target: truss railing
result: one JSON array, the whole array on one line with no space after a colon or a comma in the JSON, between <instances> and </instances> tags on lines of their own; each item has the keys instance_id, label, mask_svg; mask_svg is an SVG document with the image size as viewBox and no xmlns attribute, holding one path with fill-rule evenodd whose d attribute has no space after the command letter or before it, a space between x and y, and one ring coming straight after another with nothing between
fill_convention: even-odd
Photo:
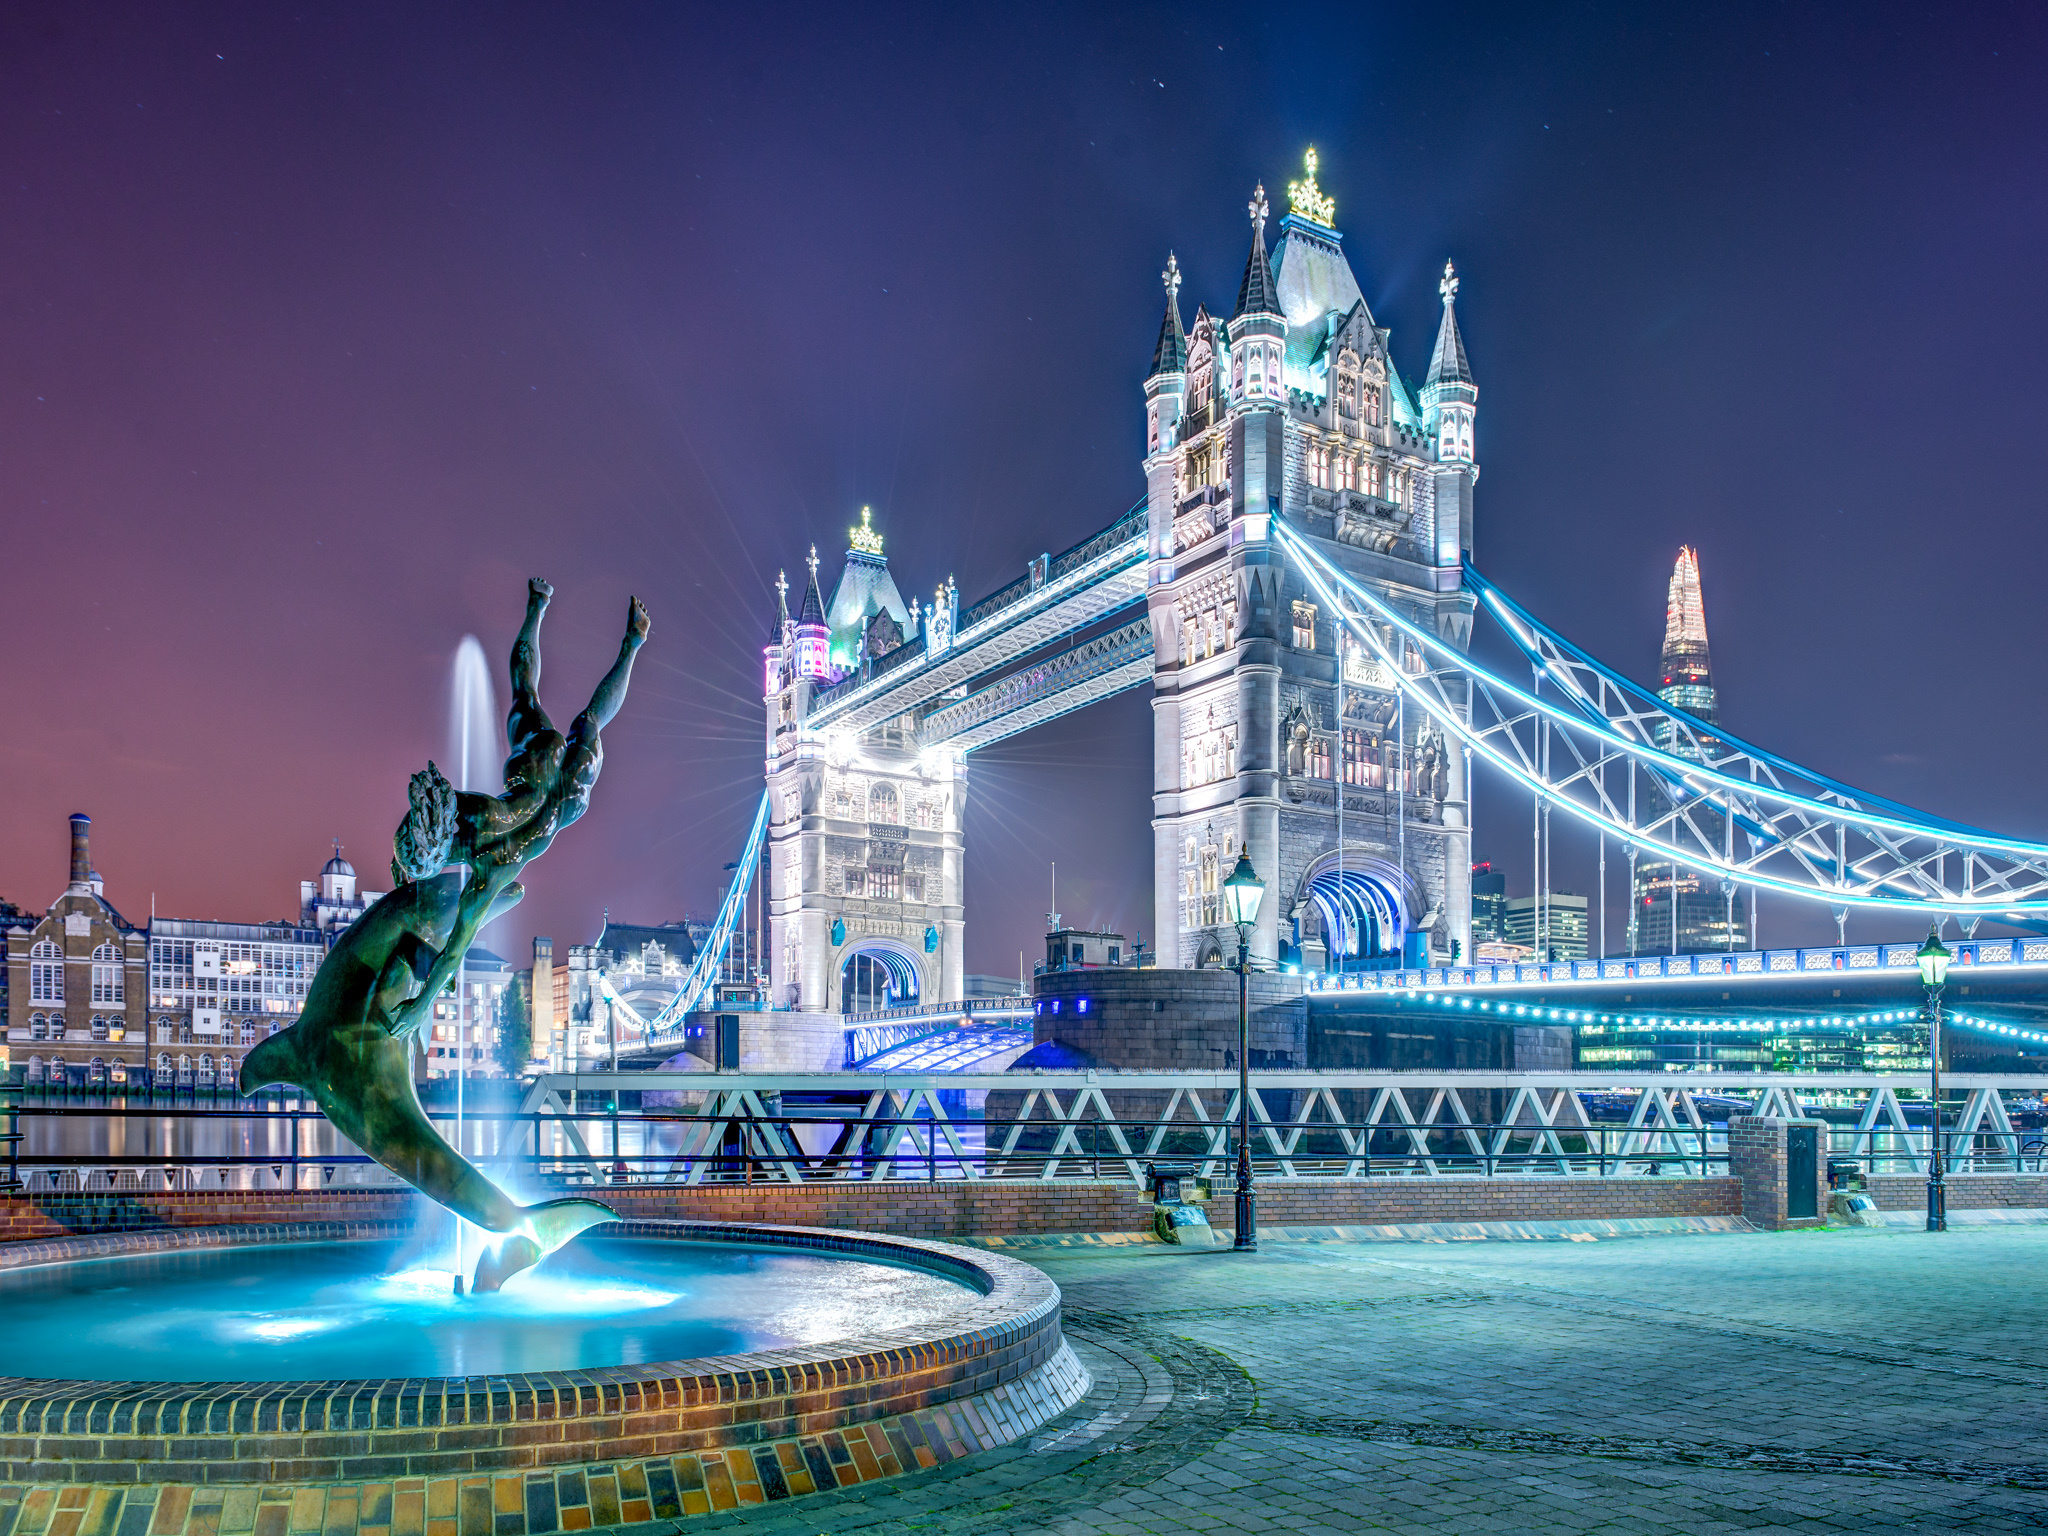
<instances>
[{"instance_id":1,"label":"truss railing","mask_svg":"<svg viewBox=\"0 0 2048 1536\"><path fill-rule=\"evenodd\" d=\"M1321 601L1376 659L1395 688L1468 751L1532 793L1633 850L1721 876L1725 894L1743 885L1846 908L1886 908L1961 919L1968 933L1987 915L2032 923L2048 917L2048 845L1982 831L1850 788L1671 707L1539 623L1468 566L1465 582L1529 658L1535 679L1528 689L1500 677L1341 569L1297 531L1276 522L1276 535Z\"/></svg>"},{"instance_id":2,"label":"truss railing","mask_svg":"<svg viewBox=\"0 0 2048 1536\"><path fill-rule=\"evenodd\" d=\"M1113 1073L982 1073L772 1074L627 1072L537 1079L517 1109L468 1115L459 1129L465 1151L510 1190L598 1185L932 1181L1114 1181L1141 1188L1151 1160L1193 1165L1199 1178L1223 1179L1236 1150L1237 1084L1233 1074ZM1259 1180L1355 1180L1376 1178L1717 1176L1728 1172L1727 1121L1739 1113L1826 1119L1825 1155L1873 1174L1925 1175L1929 1156L1930 1114L1917 1077L1884 1074L1336 1073L1254 1072L1252 1157ZM231 1106L47 1102L30 1095L21 1108L20 1176L30 1191L383 1187L400 1183L338 1135L309 1099L267 1096ZM1939 1134L1946 1171L1953 1173L2048 1173L2048 1115L2039 1080L1961 1073L1945 1080ZM101 1150L115 1119L128 1121L122 1154Z\"/></svg>"},{"instance_id":3,"label":"truss railing","mask_svg":"<svg viewBox=\"0 0 2048 1536\"><path fill-rule=\"evenodd\" d=\"M1233 1154L1238 1101L1235 1075L1170 1073L710 1074L626 1073L537 1079L520 1109L510 1161L552 1178L691 1184L737 1179L791 1183L908 1178L999 1180L1115 1179L1142 1186L1146 1162L1169 1158L1216 1178ZM1253 1155L1261 1178L1600 1176L1726 1172L1726 1121L1740 1114L1830 1119L1829 1155L1853 1156L1871 1172L1925 1173L1930 1135L1926 1102L1912 1097L1922 1079L1878 1074L1703 1074L1689 1079L1583 1074L1253 1072ZM1940 1130L1951 1172L2043 1171L2043 1082L1959 1073L1947 1079ZM590 1110L650 1090L663 1095L659 1113Z\"/></svg>"},{"instance_id":4,"label":"truss railing","mask_svg":"<svg viewBox=\"0 0 2048 1536\"><path fill-rule=\"evenodd\" d=\"M1150 678L1154 641L1148 616L1026 665L986 687L925 717L918 738L923 745L953 744L968 751L1011 733L1009 718L1030 710L1030 724L1042 723L1043 704L1056 697L1072 696L1076 702L1095 702L1099 690L1084 690L1084 684L1127 670L1126 688Z\"/></svg>"}]
</instances>

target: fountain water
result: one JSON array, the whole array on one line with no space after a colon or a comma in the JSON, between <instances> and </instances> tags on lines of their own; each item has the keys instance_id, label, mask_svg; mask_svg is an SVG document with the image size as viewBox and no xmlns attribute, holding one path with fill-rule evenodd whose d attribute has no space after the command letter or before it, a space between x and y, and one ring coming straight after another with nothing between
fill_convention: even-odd
<instances>
[{"instance_id":1,"label":"fountain water","mask_svg":"<svg viewBox=\"0 0 2048 1536\"><path fill-rule=\"evenodd\" d=\"M456 789L493 793L500 787L494 781L507 753L499 735L498 716L490 668L479 639L466 634L456 649L451 674L449 710L449 760ZM456 983L455 1033L456 1065L455 1145L465 1156L464 1087L468 1063L469 997L465 964L457 970ZM455 1274L458 1290L464 1274L464 1221L457 1217Z\"/></svg>"}]
</instances>

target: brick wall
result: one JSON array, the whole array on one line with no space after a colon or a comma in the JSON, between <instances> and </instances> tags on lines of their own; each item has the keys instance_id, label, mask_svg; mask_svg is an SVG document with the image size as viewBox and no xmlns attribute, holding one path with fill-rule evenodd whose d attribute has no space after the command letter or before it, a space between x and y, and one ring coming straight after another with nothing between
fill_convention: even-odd
<instances>
[{"instance_id":1,"label":"brick wall","mask_svg":"<svg viewBox=\"0 0 2048 1536\"><path fill-rule=\"evenodd\" d=\"M1944 1179L1948 1209L2048 1209L2048 1174L1949 1174ZM1867 1177L1866 1193L1882 1211L1924 1211L1926 1202L1926 1179L1924 1174L1886 1174Z\"/></svg>"},{"instance_id":2,"label":"brick wall","mask_svg":"<svg viewBox=\"0 0 2048 1536\"><path fill-rule=\"evenodd\" d=\"M1238 976L1227 970L1104 969L1050 972L1035 979L1034 992L1041 1005L1035 1021L1036 1042L1058 1041L1096 1066L1126 1070L1235 1070L1239 1033ZM1306 1065L1306 1006L1300 977L1253 974L1249 982L1248 1015L1252 1067L1298 1068Z\"/></svg>"},{"instance_id":3,"label":"brick wall","mask_svg":"<svg viewBox=\"0 0 2048 1536\"><path fill-rule=\"evenodd\" d=\"M1057 1233L1140 1232L1151 1227L1150 1198L1130 1185L1088 1182L903 1182L728 1186L687 1189L631 1187L596 1192L624 1216L801 1225L936 1239ZM1268 1226L1404 1224L1434 1222L1602 1220L1681 1215L1741 1214L1741 1183L1732 1178L1515 1178L1492 1180L1472 1178L1272 1181L1259 1186L1259 1220ZM383 1222L415 1220L425 1202L408 1191L310 1191L297 1192L51 1194L0 1196L0 1242L84 1233L173 1227L318 1221ZM1211 1211L1228 1223L1229 1194L1220 1187Z\"/></svg>"}]
</instances>

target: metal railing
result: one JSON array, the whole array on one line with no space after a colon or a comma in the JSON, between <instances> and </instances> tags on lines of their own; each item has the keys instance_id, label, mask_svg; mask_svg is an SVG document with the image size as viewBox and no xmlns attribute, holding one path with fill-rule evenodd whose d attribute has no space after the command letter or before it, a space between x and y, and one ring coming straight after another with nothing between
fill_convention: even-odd
<instances>
[{"instance_id":1,"label":"metal railing","mask_svg":"<svg viewBox=\"0 0 2048 1536\"><path fill-rule=\"evenodd\" d=\"M1139 1186L1152 1159L1194 1163L1199 1176L1217 1178L1235 1153L1236 1075L1144 1073L780 1074L626 1072L538 1079L518 1107L468 1115L461 1143L466 1153L514 1189L614 1184L803 1183L904 1179L1044 1182L1104 1178ZM1930 1144L1927 1102L1898 1095L1917 1085L1876 1074L1635 1079L1570 1074L1253 1073L1252 1156L1260 1179L1351 1180L1382 1177L1695 1177L1728 1173L1727 1122L1741 1113L1828 1120L1822 1155L1872 1174L1926 1174ZM21 1106L20 1175L28 1190L245 1189L398 1184L340 1137L309 1099L270 1097L217 1106L125 1100L54 1103L28 1094ZM1941 1106L1940 1149L1948 1173L2036 1173L2048 1168L2048 1110L2027 1085L1961 1074Z\"/></svg>"}]
</instances>

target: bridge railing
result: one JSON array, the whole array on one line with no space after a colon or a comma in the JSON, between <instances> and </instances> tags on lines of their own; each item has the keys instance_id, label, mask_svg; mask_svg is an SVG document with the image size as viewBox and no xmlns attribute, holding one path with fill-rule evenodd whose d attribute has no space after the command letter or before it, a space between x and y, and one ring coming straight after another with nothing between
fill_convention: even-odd
<instances>
[{"instance_id":1,"label":"bridge railing","mask_svg":"<svg viewBox=\"0 0 2048 1536\"><path fill-rule=\"evenodd\" d=\"M927 1180L1115 1180L1141 1187L1148 1161L1193 1163L1202 1177L1219 1178L1234 1157L1238 1105L1234 1075L1165 1073L799 1074L624 1072L539 1079L517 1109L435 1119L442 1132L508 1188L539 1191L571 1185ZM1727 1122L1744 1112L1827 1120L1826 1155L1872 1174L1926 1174L1929 1157L1929 1105L1908 1096L1916 1082L1885 1074L1667 1074L1631 1079L1583 1074L1253 1073L1251 1154L1260 1179L1714 1176L1728 1173ZM309 1099L267 1098L216 1107L153 1103L52 1103L29 1094L20 1109L19 1175L29 1192L396 1186L400 1182L339 1136ZM1959 1174L2048 1172L2048 1112L2033 1084L1969 1073L1951 1078L1938 1132L1947 1171Z\"/></svg>"},{"instance_id":2,"label":"bridge railing","mask_svg":"<svg viewBox=\"0 0 2048 1536\"><path fill-rule=\"evenodd\" d=\"M1310 978L1310 993L1437 988L1462 989L1509 985L1547 985L1708 977L1739 981L1782 980L1789 976L1831 973L1890 973L1917 986L1916 955L1925 937L1906 942L1568 960L1543 963L1468 964L1361 972ZM2048 937L1959 941L1951 977L1979 969L2048 971Z\"/></svg>"},{"instance_id":3,"label":"bridge railing","mask_svg":"<svg viewBox=\"0 0 2048 1536\"><path fill-rule=\"evenodd\" d=\"M1035 582L1029 574L988 595L962 611L958 627L962 632L1023 599L1042 586L1047 586L1125 543L1145 535L1148 523L1147 503L1141 501L1109 527L1053 557L1047 562L1042 580Z\"/></svg>"}]
</instances>

